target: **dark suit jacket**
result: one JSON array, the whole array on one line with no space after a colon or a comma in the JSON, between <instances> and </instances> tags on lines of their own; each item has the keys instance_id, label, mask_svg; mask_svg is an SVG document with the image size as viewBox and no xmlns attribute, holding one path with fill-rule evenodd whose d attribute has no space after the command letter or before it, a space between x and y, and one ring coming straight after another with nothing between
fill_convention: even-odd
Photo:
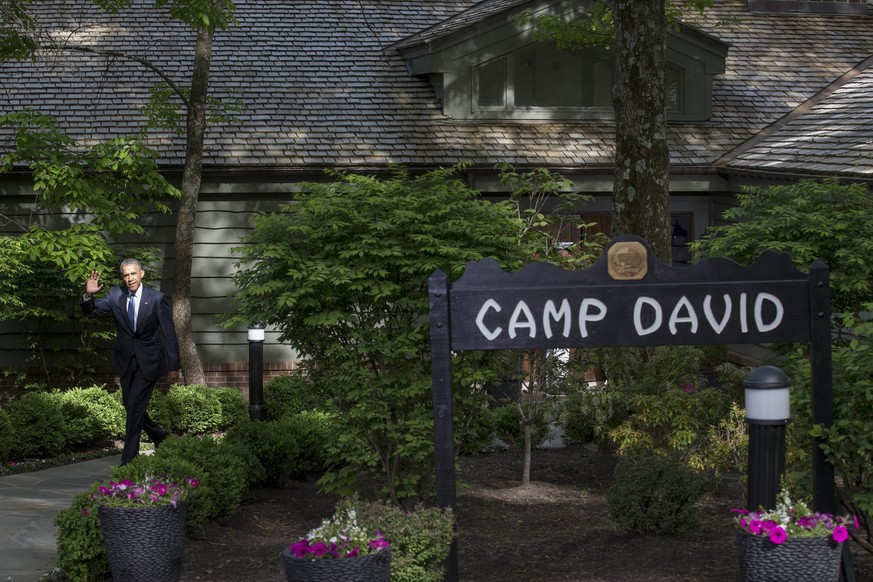
<instances>
[{"instance_id":1,"label":"dark suit jacket","mask_svg":"<svg viewBox=\"0 0 873 582\"><path fill-rule=\"evenodd\" d=\"M126 287L116 286L111 288L106 296L96 299L82 300L79 305L86 314L113 314L117 324L117 335L115 345L115 367L119 375L124 375L134 357L146 379L153 381L164 375L170 370L180 370L179 348L170 308L163 293L147 285L142 285L142 292L137 320L136 333L132 331L127 315L127 303L128 291Z\"/></svg>"}]
</instances>

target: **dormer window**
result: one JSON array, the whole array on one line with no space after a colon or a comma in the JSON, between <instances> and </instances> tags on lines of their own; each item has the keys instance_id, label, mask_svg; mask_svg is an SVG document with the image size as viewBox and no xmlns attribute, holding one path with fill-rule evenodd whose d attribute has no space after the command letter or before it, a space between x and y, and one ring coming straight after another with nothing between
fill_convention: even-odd
<instances>
[{"instance_id":1,"label":"dormer window","mask_svg":"<svg viewBox=\"0 0 873 582\"><path fill-rule=\"evenodd\" d=\"M483 3L476 7L395 45L404 57L410 74L428 77L441 103L444 115L454 119L571 121L610 120L614 118L612 103L612 56L609 51L596 47L571 51L559 49L554 43L532 43L530 28L520 24L517 15L528 6L514 3L506 12L493 11L494 3ZM667 31L666 101L668 121L702 121L710 119L712 110L712 83L714 75L723 74L728 45L711 36L681 24L678 29ZM583 0L559 0L547 9L559 13L573 14Z\"/></svg>"},{"instance_id":2,"label":"dormer window","mask_svg":"<svg viewBox=\"0 0 873 582\"><path fill-rule=\"evenodd\" d=\"M596 117L605 112L611 115L611 55L604 50L563 51L550 44L536 44L523 48L505 56L474 66L474 84L473 109L484 116L490 112L498 117L510 112L518 114L533 113L540 117L544 114L562 112L572 117L587 113Z\"/></svg>"},{"instance_id":3,"label":"dormer window","mask_svg":"<svg viewBox=\"0 0 873 582\"><path fill-rule=\"evenodd\" d=\"M473 72L472 111L477 118L552 118L589 119L612 118L612 55L607 51L594 48L576 51L566 51L549 44L536 44L510 54L475 65ZM665 72L667 113L679 113L683 112L684 78L682 68L670 64Z\"/></svg>"}]
</instances>

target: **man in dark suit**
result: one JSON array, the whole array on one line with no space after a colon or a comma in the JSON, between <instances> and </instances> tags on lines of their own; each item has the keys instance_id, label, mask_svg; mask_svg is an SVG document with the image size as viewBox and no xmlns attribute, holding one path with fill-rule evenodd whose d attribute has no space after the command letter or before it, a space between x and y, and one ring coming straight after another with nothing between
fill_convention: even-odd
<instances>
[{"instance_id":1,"label":"man in dark suit","mask_svg":"<svg viewBox=\"0 0 873 582\"><path fill-rule=\"evenodd\" d=\"M153 422L146 411L157 379L171 371L180 370L179 348L170 308L163 293L141 282L145 273L138 260L128 258L121 263L120 272L124 285L111 287L106 296L94 300L93 295L101 290L99 273L93 270L86 282L85 292L79 305L86 314L113 314L117 325L117 335L114 349L116 370L120 378L122 398L126 413L125 441L121 461L122 466L138 455L141 432L143 429L157 446L169 433Z\"/></svg>"}]
</instances>

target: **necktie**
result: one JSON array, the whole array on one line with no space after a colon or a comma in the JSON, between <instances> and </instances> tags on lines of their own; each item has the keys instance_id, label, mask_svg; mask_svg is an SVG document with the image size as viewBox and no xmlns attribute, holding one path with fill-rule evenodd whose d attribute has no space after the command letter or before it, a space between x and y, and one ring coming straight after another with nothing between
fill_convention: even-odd
<instances>
[{"instance_id":1,"label":"necktie","mask_svg":"<svg viewBox=\"0 0 873 582\"><path fill-rule=\"evenodd\" d=\"M135 322L136 318L135 311L135 295L131 294L130 293L128 303L128 315L131 327L135 332Z\"/></svg>"}]
</instances>

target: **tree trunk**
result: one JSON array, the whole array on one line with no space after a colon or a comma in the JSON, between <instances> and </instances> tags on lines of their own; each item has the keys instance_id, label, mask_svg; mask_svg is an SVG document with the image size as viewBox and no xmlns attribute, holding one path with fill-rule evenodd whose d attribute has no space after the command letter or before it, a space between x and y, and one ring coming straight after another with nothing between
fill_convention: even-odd
<instances>
[{"instance_id":1,"label":"tree trunk","mask_svg":"<svg viewBox=\"0 0 873 582\"><path fill-rule=\"evenodd\" d=\"M635 234L648 240L658 258L670 265L671 259L668 176L669 156L666 135L665 67L666 63L665 0L614 0L615 42L615 71L613 97L616 122L613 234Z\"/></svg>"},{"instance_id":2,"label":"tree trunk","mask_svg":"<svg viewBox=\"0 0 873 582\"><path fill-rule=\"evenodd\" d=\"M524 427L524 456L523 465L522 486L526 486L530 485L531 466L532 446L531 427L529 422L525 422Z\"/></svg>"},{"instance_id":3,"label":"tree trunk","mask_svg":"<svg viewBox=\"0 0 873 582\"><path fill-rule=\"evenodd\" d=\"M203 145L206 126L206 106L213 37L213 30L200 28L197 32L197 36L186 129L187 137L185 162L182 181L182 194L179 204L175 245L175 264L173 302L173 317L179 341L182 370L186 384L206 384L206 378L194 339L191 317L191 282L196 215L202 174Z\"/></svg>"}]
</instances>

